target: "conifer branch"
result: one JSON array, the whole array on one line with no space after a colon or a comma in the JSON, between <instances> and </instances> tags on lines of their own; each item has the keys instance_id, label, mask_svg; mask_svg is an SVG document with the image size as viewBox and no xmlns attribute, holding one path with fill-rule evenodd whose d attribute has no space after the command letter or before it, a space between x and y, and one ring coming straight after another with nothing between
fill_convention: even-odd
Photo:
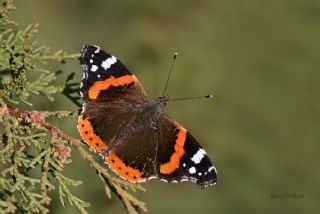
<instances>
[{"instance_id":1,"label":"conifer branch","mask_svg":"<svg viewBox=\"0 0 320 214\"><path fill-rule=\"evenodd\" d=\"M52 53L47 45L38 46L35 35L39 30L39 23L31 24L24 28L16 27L17 23L10 18L10 12L16 9L13 0L0 0L0 172L0 213L48 213L50 204L52 199L48 196L49 192L56 191L64 207L67 202L78 209L80 213L86 214L89 204L81 199L72 192L69 188L81 185L82 181L75 180L64 175L64 166L71 163L71 149L69 145L75 148L96 172L98 177L102 180L106 194L110 198L112 192L123 202L128 212L134 214L143 211L147 211L145 204L133 196L129 191L144 190L141 185L132 184L111 175L105 167L97 162L91 154L83 147L83 143L47 121L49 117L60 118L78 115L78 111L46 111L24 110L26 105L33 106L32 96L42 95L50 102L54 101L55 95L63 94L77 106L81 106L78 93L79 87L78 82L73 82L74 73L70 74L62 85L55 85L54 82L59 74L46 69L45 65L52 60L64 63L68 60L78 59L79 54L68 53L62 50Z\"/></svg>"},{"instance_id":2,"label":"conifer branch","mask_svg":"<svg viewBox=\"0 0 320 214\"><path fill-rule=\"evenodd\" d=\"M62 131L57 127L45 121L46 117L56 115L62 116L71 115L76 115L76 112L53 112L43 111L45 112L37 111L25 111L16 109L8 108L1 110L5 113L9 113L18 119L25 121L29 123L33 126L40 126L45 128L50 131L53 135L57 135L68 141L68 143L76 148L78 152L82 155L97 172L103 179L108 187L121 199L129 212L130 213L137 213L137 208L142 210L146 212L147 210L145 204L137 199L126 191L128 187L134 190L138 189L144 191L144 189L141 185L133 184L128 183L120 180L110 175L106 168L95 161L92 155L84 149L81 141L67 134ZM61 191L68 195L70 194L65 188L65 186L61 186ZM60 173L54 177L57 177L61 182L64 178ZM81 199L76 198L77 203L82 203ZM83 202L83 203L86 207L88 205ZM70 198L75 196L71 195ZM84 211L80 211L84 213Z\"/></svg>"}]
</instances>

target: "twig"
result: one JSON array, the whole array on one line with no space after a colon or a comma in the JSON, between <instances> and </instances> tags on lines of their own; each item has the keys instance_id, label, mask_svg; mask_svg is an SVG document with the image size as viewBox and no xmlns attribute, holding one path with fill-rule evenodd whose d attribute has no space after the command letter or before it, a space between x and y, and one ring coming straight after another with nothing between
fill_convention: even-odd
<instances>
[{"instance_id":1,"label":"twig","mask_svg":"<svg viewBox=\"0 0 320 214\"><path fill-rule=\"evenodd\" d=\"M51 55L37 56L36 58L40 60L60 60L64 59L62 60L74 59L80 56L80 54L72 54L62 55L64 54L60 55L56 54L57 55Z\"/></svg>"},{"instance_id":2,"label":"twig","mask_svg":"<svg viewBox=\"0 0 320 214\"><path fill-rule=\"evenodd\" d=\"M95 161L92 155L87 152L83 147L81 141L65 133L57 127L45 121L45 118L49 116L55 115L54 113L46 111L28 111L16 109L11 108L7 107L7 112L16 117L24 120L30 123L34 126L40 126L45 128L51 132L63 138L68 141L71 145L75 147L80 154L88 161L90 165L102 175L108 181L109 185L117 196L121 199L127 209L129 213L135 214L139 212L137 212L136 207L138 207L145 212L147 212L147 207L146 209L145 203L141 202L136 199L125 190L121 185L122 183L118 182L114 177L110 175L106 168L105 168ZM140 184L135 184L135 188L143 191L145 190ZM68 114L70 115L74 115L75 111Z\"/></svg>"}]
</instances>

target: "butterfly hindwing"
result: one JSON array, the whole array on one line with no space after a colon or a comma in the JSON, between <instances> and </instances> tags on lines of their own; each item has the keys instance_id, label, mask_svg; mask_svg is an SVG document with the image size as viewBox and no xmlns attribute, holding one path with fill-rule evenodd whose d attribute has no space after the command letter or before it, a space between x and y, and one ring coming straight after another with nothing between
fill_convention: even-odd
<instances>
[{"instance_id":1,"label":"butterfly hindwing","mask_svg":"<svg viewBox=\"0 0 320 214\"><path fill-rule=\"evenodd\" d=\"M146 122L134 127L132 133L124 133L121 137L121 134L116 141L119 141L113 147L110 152L112 154L116 154L124 162L123 167L113 167L114 162L113 164L108 156L107 162L115 172L123 178L132 182L142 182L152 178L156 178L154 167L156 163L156 156L157 136L149 122ZM129 126L138 118L136 117Z\"/></svg>"}]
</instances>

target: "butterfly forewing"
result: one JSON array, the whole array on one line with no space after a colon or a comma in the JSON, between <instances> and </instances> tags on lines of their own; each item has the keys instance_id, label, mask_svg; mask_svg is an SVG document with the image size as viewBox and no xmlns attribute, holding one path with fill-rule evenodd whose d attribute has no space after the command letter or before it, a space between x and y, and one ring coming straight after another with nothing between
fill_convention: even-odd
<instances>
[{"instance_id":1,"label":"butterfly forewing","mask_svg":"<svg viewBox=\"0 0 320 214\"><path fill-rule=\"evenodd\" d=\"M165 114L160 117L159 124L159 129L160 133L157 159L158 163L158 170L159 176L163 181L172 182L191 181L195 182L201 186L206 187L215 184L217 180L216 170L209 159L205 151L186 129Z\"/></svg>"},{"instance_id":2,"label":"butterfly forewing","mask_svg":"<svg viewBox=\"0 0 320 214\"><path fill-rule=\"evenodd\" d=\"M125 127L132 116L132 110L131 106L133 103L146 102L148 99L143 89L136 78L117 58L93 45L87 45L82 48L79 60L83 68L83 78L80 87L80 94L84 101L82 112L79 118L78 127L80 133L85 142L92 148L99 152L103 149L106 149L108 144L114 136L118 133L121 128Z\"/></svg>"}]
</instances>

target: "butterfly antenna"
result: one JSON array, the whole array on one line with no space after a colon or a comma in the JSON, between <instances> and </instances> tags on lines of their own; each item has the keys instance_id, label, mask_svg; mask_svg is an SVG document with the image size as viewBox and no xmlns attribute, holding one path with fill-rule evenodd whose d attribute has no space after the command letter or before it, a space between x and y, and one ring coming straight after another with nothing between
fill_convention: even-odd
<instances>
[{"instance_id":1,"label":"butterfly antenna","mask_svg":"<svg viewBox=\"0 0 320 214\"><path fill-rule=\"evenodd\" d=\"M186 100L196 99L209 98L213 98L213 95L211 94L203 96L190 97L180 98L170 99L167 101L171 101Z\"/></svg>"},{"instance_id":2,"label":"butterfly antenna","mask_svg":"<svg viewBox=\"0 0 320 214\"><path fill-rule=\"evenodd\" d=\"M179 53L175 52L173 58L173 60L172 60L168 76L164 90L163 95L164 97L165 95L165 94L167 90L168 85L172 70L173 70L175 60L176 60L178 54Z\"/></svg>"}]
</instances>

